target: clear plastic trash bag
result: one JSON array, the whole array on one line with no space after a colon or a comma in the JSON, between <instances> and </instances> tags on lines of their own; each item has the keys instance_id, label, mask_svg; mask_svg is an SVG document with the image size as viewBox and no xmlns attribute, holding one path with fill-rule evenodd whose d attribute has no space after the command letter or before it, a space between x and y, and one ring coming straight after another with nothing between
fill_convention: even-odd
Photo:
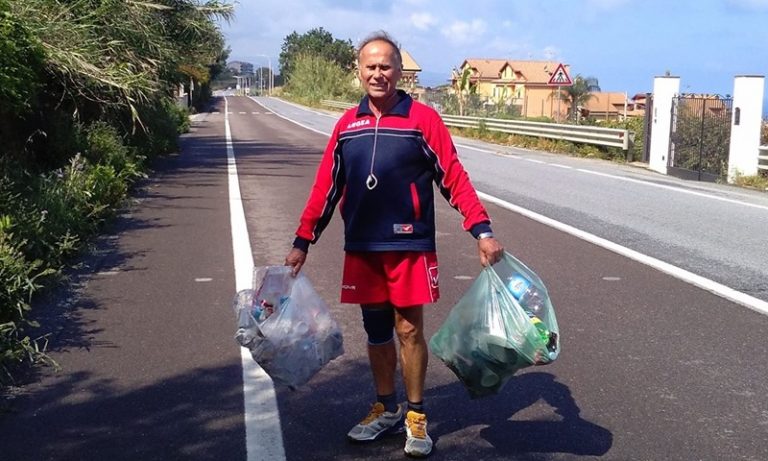
<instances>
[{"instance_id":1,"label":"clear plastic trash bag","mask_svg":"<svg viewBox=\"0 0 768 461\"><path fill-rule=\"evenodd\" d=\"M542 365L554 361L560 353L560 336L554 309L545 286L537 275L509 253L505 253L502 260L490 267L485 267L470 288L452 309L443 324L429 341L430 350L437 356L456 374L473 399L497 393L518 370L533 365Z\"/></svg>"},{"instance_id":2,"label":"clear plastic trash bag","mask_svg":"<svg viewBox=\"0 0 768 461\"><path fill-rule=\"evenodd\" d=\"M267 266L254 269L254 289L242 290L236 294L233 305L238 322L235 340L242 346L248 348L253 358L277 384L295 388L304 384L326 364L343 353L343 338L337 322L331 317L329 308L314 289L308 278L301 273L295 278L291 276L291 268L287 266Z\"/></svg>"}]
</instances>

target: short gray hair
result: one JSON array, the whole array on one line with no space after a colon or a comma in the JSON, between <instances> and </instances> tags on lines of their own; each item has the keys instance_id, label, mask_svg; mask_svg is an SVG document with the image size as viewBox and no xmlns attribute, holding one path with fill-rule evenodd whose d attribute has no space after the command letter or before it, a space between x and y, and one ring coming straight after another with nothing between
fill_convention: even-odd
<instances>
[{"instance_id":1,"label":"short gray hair","mask_svg":"<svg viewBox=\"0 0 768 461\"><path fill-rule=\"evenodd\" d=\"M390 44L395 51L395 55L402 69L403 62L399 44L385 31L380 30L372 33L365 37L360 43L357 50L357 57L359 62L361 52L364 47L370 43L376 41L382 41Z\"/></svg>"}]
</instances>

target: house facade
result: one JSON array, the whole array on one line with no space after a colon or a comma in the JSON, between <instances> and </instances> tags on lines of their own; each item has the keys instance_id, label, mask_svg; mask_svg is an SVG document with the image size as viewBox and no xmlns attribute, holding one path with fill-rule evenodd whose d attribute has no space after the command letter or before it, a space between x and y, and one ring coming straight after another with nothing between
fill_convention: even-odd
<instances>
[{"instance_id":1,"label":"house facade","mask_svg":"<svg viewBox=\"0 0 768 461\"><path fill-rule=\"evenodd\" d=\"M500 59L473 59L465 59L459 69L452 74L453 87L466 69L470 69L469 83L484 102L492 104L503 104L517 106L521 115L525 117L538 117L542 116L557 119L563 119L568 112L569 107L567 101L561 101L557 96L557 87L547 84L560 63L552 61L519 61ZM568 64L565 70L570 73Z\"/></svg>"},{"instance_id":2,"label":"house facade","mask_svg":"<svg viewBox=\"0 0 768 461\"><path fill-rule=\"evenodd\" d=\"M414 92L418 84L418 75L422 70L421 68L407 50L401 49L402 63L402 76L399 82L400 87L411 93Z\"/></svg>"},{"instance_id":3,"label":"house facade","mask_svg":"<svg viewBox=\"0 0 768 461\"><path fill-rule=\"evenodd\" d=\"M627 94L622 92L592 92L591 96L584 106L580 107L582 116L587 116L599 120L623 120L629 117L640 117L644 116L645 110L645 95L636 95L630 100Z\"/></svg>"}]
</instances>

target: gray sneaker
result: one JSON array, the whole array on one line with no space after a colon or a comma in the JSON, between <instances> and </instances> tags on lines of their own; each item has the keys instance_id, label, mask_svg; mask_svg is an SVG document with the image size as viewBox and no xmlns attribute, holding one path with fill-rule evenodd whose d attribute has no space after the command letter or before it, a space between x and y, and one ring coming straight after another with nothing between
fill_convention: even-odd
<instances>
[{"instance_id":1,"label":"gray sneaker","mask_svg":"<svg viewBox=\"0 0 768 461\"><path fill-rule=\"evenodd\" d=\"M429 456L432 450L433 442L427 433L427 419L425 414L419 413L411 410L406 413L405 426L407 436L404 450L406 455L413 457L421 458Z\"/></svg>"},{"instance_id":2,"label":"gray sneaker","mask_svg":"<svg viewBox=\"0 0 768 461\"><path fill-rule=\"evenodd\" d=\"M376 402L372 407L368 415L358 424L351 429L347 435L348 439L355 442L365 442L375 440L382 435L392 432L397 432L402 430L403 410L402 406L398 405L398 411L393 413L386 411L382 403Z\"/></svg>"}]
</instances>

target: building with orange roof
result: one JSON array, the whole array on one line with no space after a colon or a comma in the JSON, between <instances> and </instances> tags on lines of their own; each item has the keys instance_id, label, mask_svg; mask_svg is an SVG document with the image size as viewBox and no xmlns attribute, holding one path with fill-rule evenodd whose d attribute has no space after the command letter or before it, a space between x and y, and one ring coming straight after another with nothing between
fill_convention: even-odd
<instances>
[{"instance_id":1,"label":"building with orange roof","mask_svg":"<svg viewBox=\"0 0 768 461\"><path fill-rule=\"evenodd\" d=\"M568 103L564 101L558 101L557 92L557 87L547 84L560 63L552 61L521 61L501 59L481 59L471 58L464 61L459 68L451 77L454 84L466 69L470 69L470 84L481 98L489 103L513 105L518 106L522 116L529 117L545 116L555 119L564 118L568 111ZM566 72L569 72L569 66L565 65Z\"/></svg>"},{"instance_id":2,"label":"building with orange roof","mask_svg":"<svg viewBox=\"0 0 768 461\"><path fill-rule=\"evenodd\" d=\"M418 73L422 71L421 67L417 63L408 51L401 49L402 63L402 76L399 83L402 88L410 92L414 91L418 83Z\"/></svg>"}]
</instances>

